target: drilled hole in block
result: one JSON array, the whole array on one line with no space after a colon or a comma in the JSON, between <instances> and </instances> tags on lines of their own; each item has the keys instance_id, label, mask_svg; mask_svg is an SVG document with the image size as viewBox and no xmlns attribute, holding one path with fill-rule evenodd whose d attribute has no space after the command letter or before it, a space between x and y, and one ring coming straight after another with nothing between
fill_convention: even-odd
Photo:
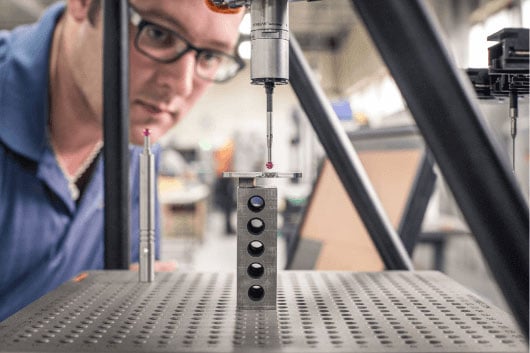
<instances>
[{"instance_id":1,"label":"drilled hole in block","mask_svg":"<svg viewBox=\"0 0 530 353\"><path fill-rule=\"evenodd\" d=\"M260 196L255 195L257 196L253 196L249 199L248 204L249 209L254 212L258 212L264 209L265 205L265 203L264 199Z\"/></svg>"},{"instance_id":2,"label":"drilled hole in block","mask_svg":"<svg viewBox=\"0 0 530 353\"><path fill-rule=\"evenodd\" d=\"M263 288L261 286L257 285L254 285L249 288L248 293L249 298L254 301L259 301L263 299L265 294L265 292Z\"/></svg>"},{"instance_id":3,"label":"drilled hole in block","mask_svg":"<svg viewBox=\"0 0 530 353\"><path fill-rule=\"evenodd\" d=\"M264 266L259 263L251 263L247 269L247 271L248 275L253 278L260 278L264 273Z\"/></svg>"},{"instance_id":4,"label":"drilled hole in block","mask_svg":"<svg viewBox=\"0 0 530 353\"><path fill-rule=\"evenodd\" d=\"M256 218L252 218L247 224L247 229L251 234L256 235L260 235L265 229L265 224L262 219Z\"/></svg>"},{"instance_id":5,"label":"drilled hole in block","mask_svg":"<svg viewBox=\"0 0 530 353\"><path fill-rule=\"evenodd\" d=\"M264 251L264 246L262 242L258 241L253 241L251 242L250 242L247 249L249 254L252 256L256 257L262 255Z\"/></svg>"}]
</instances>

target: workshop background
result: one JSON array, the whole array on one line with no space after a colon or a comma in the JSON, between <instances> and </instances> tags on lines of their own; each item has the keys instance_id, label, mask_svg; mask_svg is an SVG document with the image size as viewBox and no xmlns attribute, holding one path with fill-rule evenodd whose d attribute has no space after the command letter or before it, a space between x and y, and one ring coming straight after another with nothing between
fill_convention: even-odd
<instances>
[{"instance_id":1,"label":"workshop background","mask_svg":"<svg viewBox=\"0 0 530 353\"><path fill-rule=\"evenodd\" d=\"M233 271L236 267L234 184L222 178L222 171L263 171L266 155L265 95L262 87L249 85L249 66L228 84L213 86L186 118L162 140L163 152L159 184L162 207L163 235L162 258L177 261L180 269L203 271ZM388 70L380 58L361 22L354 13L349 0L307 2L301 1L290 4L290 27L299 42L318 80L332 103L342 124L354 143L367 132L406 127L414 128L414 122ZM326 156L289 85L277 87L274 96L274 133L273 158L276 171L299 171L303 173L302 181L274 181L279 193L279 264L282 269L288 261L288 250L293 238L303 236L301 222L320 221L308 219L306 207L310 202L320 202L313 194ZM507 308L455 203L440 174L436 171L438 178L423 224L424 233L436 233L440 238L420 241L414 252L414 264L417 269L437 268L502 308ZM460 68L487 68L488 36L506 27L530 27L530 0L434 0L426 2L437 19L447 46ZM477 100L490 130L510 163L512 145L507 99ZM0 0L0 29L9 29L35 20L53 0ZM527 200L529 192L528 96L520 100L520 113L516 143L515 175ZM385 149L400 150L411 145L423 147L422 138L412 131L410 136L400 139L379 137L370 143L359 142L359 151ZM243 33L239 54L243 57L249 55L248 33ZM321 262L315 261L314 267L329 269ZM328 182L333 187L338 181L331 178ZM374 182L385 183L383 174L380 179Z\"/></svg>"}]
</instances>

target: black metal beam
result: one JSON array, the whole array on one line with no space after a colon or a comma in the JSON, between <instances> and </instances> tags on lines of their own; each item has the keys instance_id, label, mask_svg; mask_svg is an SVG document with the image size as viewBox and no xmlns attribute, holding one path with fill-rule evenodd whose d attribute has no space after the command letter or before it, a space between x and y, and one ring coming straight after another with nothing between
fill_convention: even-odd
<instances>
[{"instance_id":1,"label":"black metal beam","mask_svg":"<svg viewBox=\"0 0 530 353\"><path fill-rule=\"evenodd\" d=\"M473 99L471 88L454 64L423 4L419 0L396 1L380 0L352 1L398 85L418 126L430 148L490 268L524 334L528 336L529 292L529 238L529 222L528 207L506 161L501 155L484 125L484 121Z\"/></svg>"},{"instance_id":2,"label":"black metal beam","mask_svg":"<svg viewBox=\"0 0 530 353\"><path fill-rule=\"evenodd\" d=\"M387 269L396 270L412 270L412 263L399 237L393 228L384 211L353 147L327 99L322 90L313 78L311 71L295 38L291 35L290 48L290 77L291 85L300 102L340 179L373 241Z\"/></svg>"},{"instance_id":3,"label":"black metal beam","mask_svg":"<svg viewBox=\"0 0 530 353\"><path fill-rule=\"evenodd\" d=\"M130 224L129 217L129 153L128 149L129 139L128 106L129 102L128 95L128 6L127 0L104 0L103 5L104 22L103 95L104 154L105 200L105 269L128 269L130 260L129 231Z\"/></svg>"},{"instance_id":4,"label":"black metal beam","mask_svg":"<svg viewBox=\"0 0 530 353\"><path fill-rule=\"evenodd\" d=\"M432 156L430 156L430 152L426 149L423 154L422 158L404 209L398 229L398 233L400 236L409 255L412 257L414 248L418 240L426 210L434 190L436 179L436 175L433 170L433 165Z\"/></svg>"}]
</instances>

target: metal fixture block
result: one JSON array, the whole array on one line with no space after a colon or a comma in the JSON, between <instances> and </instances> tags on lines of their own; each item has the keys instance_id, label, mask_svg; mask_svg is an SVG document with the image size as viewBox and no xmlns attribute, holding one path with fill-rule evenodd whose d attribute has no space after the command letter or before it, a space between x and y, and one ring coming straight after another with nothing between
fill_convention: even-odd
<instances>
[{"instance_id":1,"label":"metal fixture block","mask_svg":"<svg viewBox=\"0 0 530 353\"><path fill-rule=\"evenodd\" d=\"M253 182L246 179L240 179L237 195L237 304L239 309L276 309L277 268L277 188L255 187Z\"/></svg>"}]
</instances>

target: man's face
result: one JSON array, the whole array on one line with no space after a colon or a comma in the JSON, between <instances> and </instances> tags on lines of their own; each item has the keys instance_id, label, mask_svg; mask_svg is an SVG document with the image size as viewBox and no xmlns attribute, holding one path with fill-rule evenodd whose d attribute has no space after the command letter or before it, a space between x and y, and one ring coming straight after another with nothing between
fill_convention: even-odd
<instances>
[{"instance_id":1,"label":"man's face","mask_svg":"<svg viewBox=\"0 0 530 353\"><path fill-rule=\"evenodd\" d=\"M196 52L192 50L188 52L175 62L169 63L157 62L141 53L135 48L134 39L138 29L130 24L130 140L134 144L143 144L143 130L149 127L154 142L182 118L212 83L195 75L195 62ZM197 48L219 50L232 55L238 38L238 29L242 14L231 15L215 13L208 9L203 0L131 0L130 3L143 19L176 32ZM84 92L97 114L100 110L101 100L101 92L97 84L84 88L92 92ZM94 57L89 60L86 56L77 58L85 62L84 66L95 68ZM102 12L94 30L102 30ZM92 43L92 49L96 45Z\"/></svg>"},{"instance_id":2,"label":"man's face","mask_svg":"<svg viewBox=\"0 0 530 353\"><path fill-rule=\"evenodd\" d=\"M146 128L150 129L155 140L165 133L183 117L211 84L195 74L195 51L190 51L175 62L167 64L156 62L136 50L133 41L136 32L136 28L131 29L130 76L130 138L133 143L141 143L143 139L142 131ZM238 31L241 15L227 15L215 13L206 7L204 1L194 0L135 0L130 3L145 20L161 25L178 33L196 47L220 50L229 54L233 54L238 36Z\"/></svg>"}]
</instances>

